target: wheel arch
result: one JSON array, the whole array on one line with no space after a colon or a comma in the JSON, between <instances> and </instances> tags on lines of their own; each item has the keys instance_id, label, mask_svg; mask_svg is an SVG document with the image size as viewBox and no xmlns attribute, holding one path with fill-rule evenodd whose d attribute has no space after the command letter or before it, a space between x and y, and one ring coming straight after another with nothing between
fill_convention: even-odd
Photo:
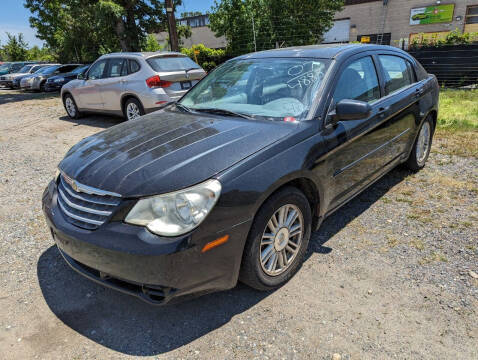
<instances>
[{"instance_id":1,"label":"wheel arch","mask_svg":"<svg viewBox=\"0 0 478 360\"><path fill-rule=\"evenodd\" d=\"M144 112L144 106L138 96L132 93L126 93L122 95L120 99L121 110L123 113L124 115L125 111L125 105L127 101L127 100L132 98L138 101L143 109Z\"/></svg>"},{"instance_id":2,"label":"wheel arch","mask_svg":"<svg viewBox=\"0 0 478 360\"><path fill-rule=\"evenodd\" d=\"M276 193L285 187L291 186L296 188L303 192L307 199L311 207L312 217L312 229L316 229L320 223L320 219L322 215L322 207L321 209L323 191L321 191L321 185L304 174L298 174L294 176L286 179L275 184L266 192L264 196L260 198L254 213L255 215L267 200Z\"/></svg>"}]
</instances>

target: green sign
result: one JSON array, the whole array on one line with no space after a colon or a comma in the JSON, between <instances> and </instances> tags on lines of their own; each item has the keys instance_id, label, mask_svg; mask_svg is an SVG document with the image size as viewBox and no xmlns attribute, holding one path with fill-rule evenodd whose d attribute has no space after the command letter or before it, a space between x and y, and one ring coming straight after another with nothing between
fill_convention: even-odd
<instances>
[{"instance_id":1,"label":"green sign","mask_svg":"<svg viewBox=\"0 0 478 360\"><path fill-rule=\"evenodd\" d=\"M418 8L411 9L410 21L410 25L418 25L439 23L446 22L451 22L453 19L454 8L454 4L444 4L442 5L436 5Z\"/></svg>"}]
</instances>

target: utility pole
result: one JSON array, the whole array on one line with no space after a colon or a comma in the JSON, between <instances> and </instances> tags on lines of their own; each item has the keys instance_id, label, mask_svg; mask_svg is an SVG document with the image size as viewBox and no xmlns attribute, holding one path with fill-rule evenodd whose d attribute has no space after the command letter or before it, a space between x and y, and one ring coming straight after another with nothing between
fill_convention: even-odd
<instances>
[{"instance_id":1,"label":"utility pole","mask_svg":"<svg viewBox=\"0 0 478 360\"><path fill-rule=\"evenodd\" d=\"M177 35L176 22L174 13L174 9L173 5L172 0L165 0L167 17L168 23L169 37L171 49L171 51L174 51L179 52L178 33Z\"/></svg>"},{"instance_id":2,"label":"utility pole","mask_svg":"<svg viewBox=\"0 0 478 360\"><path fill-rule=\"evenodd\" d=\"M256 40L255 29L254 18L252 14L252 28L253 32L254 48L255 52L257 52Z\"/></svg>"}]
</instances>

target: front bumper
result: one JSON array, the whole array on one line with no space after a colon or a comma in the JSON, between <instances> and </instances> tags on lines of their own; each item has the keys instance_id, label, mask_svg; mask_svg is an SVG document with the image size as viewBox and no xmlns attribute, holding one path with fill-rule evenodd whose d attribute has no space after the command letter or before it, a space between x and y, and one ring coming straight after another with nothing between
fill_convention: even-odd
<instances>
[{"instance_id":1,"label":"front bumper","mask_svg":"<svg viewBox=\"0 0 478 360\"><path fill-rule=\"evenodd\" d=\"M197 293L202 293L233 288L237 282L244 244L251 222L248 221L218 232L205 234L199 228L188 234L175 238L166 238L154 235L143 227L135 226L118 221L109 221L93 231L83 229L69 223L57 205L57 188L55 183L51 182L43 194L43 210L52 235L65 260L74 270L98 283L137 297L151 304L164 304L174 298ZM200 251L205 244L227 234L230 238L225 244L204 253Z\"/></svg>"},{"instance_id":2,"label":"front bumper","mask_svg":"<svg viewBox=\"0 0 478 360\"><path fill-rule=\"evenodd\" d=\"M45 91L49 92L56 91L60 91L64 83L46 82L45 85Z\"/></svg>"},{"instance_id":3,"label":"front bumper","mask_svg":"<svg viewBox=\"0 0 478 360\"><path fill-rule=\"evenodd\" d=\"M13 81L11 80L0 80L0 87L10 87L10 89L13 85Z\"/></svg>"}]
</instances>

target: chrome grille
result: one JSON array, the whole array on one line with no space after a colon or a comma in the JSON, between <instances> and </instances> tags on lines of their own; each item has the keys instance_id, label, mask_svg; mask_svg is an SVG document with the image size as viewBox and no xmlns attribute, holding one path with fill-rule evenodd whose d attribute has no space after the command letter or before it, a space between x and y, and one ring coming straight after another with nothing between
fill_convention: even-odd
<instances>
[{"instance_id":1,"label":"chrome grille","mask_svg":"<svg viewBox=\"0 0 478 360\"><path fill-rule=\"evenodd\" d=\"M62 173L58 186L58 204L68 222L76 226L90 230L93 230L97 228L108 220L116 206L118 206L121 200L121 195L93 188L76 183L72 186L72 180Z\"/></svg>"}]
</instances>

